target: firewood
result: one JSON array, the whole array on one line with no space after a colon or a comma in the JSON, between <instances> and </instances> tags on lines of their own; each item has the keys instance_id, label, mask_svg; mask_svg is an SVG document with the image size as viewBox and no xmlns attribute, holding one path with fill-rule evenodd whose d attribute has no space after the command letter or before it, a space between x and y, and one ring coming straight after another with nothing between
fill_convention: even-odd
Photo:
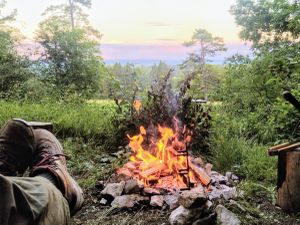
<instances>
[{"instance_id":1,"label":"firewood","mask_svg":"<svg viewBox=\"0 0 300 225\"><path fill-rule=\"evenodd\" d=\"M208 175L207 174L204 170L204 169L201 168L191 163L189 163L189 167L191 171L192 170L197 178L201 181L202 184L206 186L210 184L211 180L210 176Z\"/></svg>"},{"instance_id":2,"label":"firewood","mask_svg":"<svg viewBox=\"0 0 300 225\"><path fill-rule=\"evenodd\" d=\"M295 143L290 144L286 143L281 145L281 147L273 148L277 146L275 146L272 148L268 149L268 152L269 156L273 156L277 155L281 152L285 152L296 149L296 148L300 147L300 142L297 142Z\"/></svg>"},{"instance_id":3,"label":"firewood","mask_svg":"<svg viewBox=\"0 0 300 225\"><path fill-rule=\"evenodd\" d=\"M163 164L160 164L156 165L156 166L146 170L142 172L140 172L140 176L145 179L146 179L151 175L155 174L159 172L165 168L165 165Z\"/></svg>"},{"instance_id":4,"label":"firewood","mask_svg":"<svg viewBox=\"0 0 300 225\"><path fill-rule=\"evenodd\" d=\"M141 163L132 162L128 162L123 166L126 167L131 170L133 170L137 168L140 164Z\"/></svg>"}]
</instances>

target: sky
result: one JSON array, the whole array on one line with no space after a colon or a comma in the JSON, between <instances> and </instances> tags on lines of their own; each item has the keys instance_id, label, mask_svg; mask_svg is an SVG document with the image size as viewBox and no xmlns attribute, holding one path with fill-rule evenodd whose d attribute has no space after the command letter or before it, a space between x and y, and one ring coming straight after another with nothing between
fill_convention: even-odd
<instances>
[{"instance_id":1,"label":"sky","mask_svg":"<svg viewBox=\"0 0 300 225\"><path fill-rule=\"evenodd\" d=\"M112 63L116 61L127 62L135 62L143 64L162 60L171 64L175 64L185 59L188 53L194 51L190 48L185 47L181 44L190 39L195 29L200 28L206 29L215 36L223 37L224 41L228 48L228 52L219 55L213 59L215 63L222 63L223 59L235 53L248 54L250 46L243 43L238 36L239 29L235 23L234 18L229 12L230 6L234 4L236 0L92 0L92 8L87 10L91 24L103 34L100 47L104 60L108 63ZM68 0L8 0L5 10L7 12L17 8L18 14L16 24L27 38L26 42L33 42L34 38L34 33L38 24L43 18L41 14L48 6L56 4L66 3Z\"/></svg>"}]
</instances>

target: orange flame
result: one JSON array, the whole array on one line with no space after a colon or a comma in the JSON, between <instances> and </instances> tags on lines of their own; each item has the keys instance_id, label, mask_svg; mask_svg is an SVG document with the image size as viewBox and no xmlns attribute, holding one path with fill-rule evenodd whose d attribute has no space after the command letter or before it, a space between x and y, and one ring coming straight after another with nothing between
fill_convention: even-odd
<instances>
[{"instance_id":1,"label":"orange flame","mask_svg":"<svg viewBox=\"0 0 300 225\"><path fill-rule=\"evenodd\" d=\"M191 136L184 125L182 132L179 132L178 122L176 118L174 118L175 122L175 129L158 125L157 129L160 137L153 141L149 146L145 147L145 143L150 141L146 140L147 136L147 130L141 125L139 134L132 136L126 135L129 139L129 145L133 152L129 162L122 168L118 169L117 174L129 174L130 176L143 182L145 186L149 186L159 188L171 189L178 188L186 188L186 183L183 177L180 173L188 167L188 156L186 155L180 154L180 152L185 152L187 144L191 141ZM197 177L194 177L192 171L188 175L191 180L195 181Z\"/></svg>"}]
</instances>

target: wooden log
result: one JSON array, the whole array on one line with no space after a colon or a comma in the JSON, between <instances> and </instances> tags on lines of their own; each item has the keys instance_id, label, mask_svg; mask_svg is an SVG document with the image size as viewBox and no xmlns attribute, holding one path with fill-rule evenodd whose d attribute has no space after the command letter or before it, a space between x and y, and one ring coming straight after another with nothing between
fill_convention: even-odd
<instances>
[{"instance_id":1,"label":"wooden log","mask_svg":"<svg viewBox=\"0 0 300 225\"><path fill-rule=\"evenodd\" d=\"M268 149L268 152L269 156L273 156L277 155L281 152L285 152L293 150L299 147L300 147L300 142L295 142L297 143L286 143L281 145L275 146L272 148Z\"/></svg>"},{"instance_id":2,"label":"wooden log","mask_svg":"<svg viewBox=\"0 0 300 225\"><path fill-rule=\"evenodd\" d=\"M157 166L153 167L142 172L140 172L140 176L144 179L146 179L150 176L159 172L165 168L165 165L163 164L158 164Z\"/></svg>"},{"instance_id":3,"label":"wooden log","mask_svg":"<svg viewBox=\"0 0 300 225\"><path fill-rule=\"evenodd\" d=\"M284 151L279 152L278 157L278 170L277 191L277 205L287 212L299 212L300 210L300 152L300 148L295 150L286 152Z\"/></svg>"},{"instance_id":4,"label":"wooden log","mask_svg":"<svg viewBox=\"0 0 300 225\"><path fill-rule=\"evenodd\" d=\"M206 186L210 184L211 180L211 177L204 171L205 170L197 166L190 162L189 165L189 169L193 171L196 177L200 180L202 184Z\"/></svg>"}]
</instances>

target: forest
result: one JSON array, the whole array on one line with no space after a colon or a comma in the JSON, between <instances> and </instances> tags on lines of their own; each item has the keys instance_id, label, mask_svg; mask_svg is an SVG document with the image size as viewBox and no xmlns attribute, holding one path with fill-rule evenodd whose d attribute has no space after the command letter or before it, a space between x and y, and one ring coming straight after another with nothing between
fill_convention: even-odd
<instances>
[{"instance_id":1,"label":"forest","mask_svg":"<svg viewBox=\"0 0 300 225\"><path fill-rule=\"evenodd\" d=\"M114 172L128 161L131 152L128 137L138 133L141 125L147 128L158 124L164 126L170 125L175 117L191 131L191 140L189 144L189 155L202 158L204 162L213 165L213 170L223 174L230 171L238 177L239 181L236 186L243 194L233 200L228 201L221 199L216 204L222 204L236 215L242 224L300 224L299 213L287 213L277 206L278 157L268 157L267 150L273 146L287 142L293 143L298 140L300 133L300 112L284 99L283 92L288 91L300 101L300 1L296 0L237 0L230 8L230 12L240 29L239 38L251 45L251 53L247 55L236 54L227 58L224 64L213 64L211 58L228 50L222 38L217 36L198 26L182 46L196 50L188 55L182 63L177 65L169 65L163 60L151 66L118 63L106 64L100 51L102 32L92 26L86 11L93 6L92 0L72 0L49 6L42 14L43 19L35 32L35 51L21 50L24 36L13 24L18 12L3 13L7 2L0 0L0 126L12 118L22 118L29 121L44 121L53 123L55 133L61 142L69 158L68 167L84 191L87 197L84 207L72 220L72 224L183 224L168 220L172 210L165 208L150 208L144 205L136 210L116 210L106 205L99 204L99 181L107 180Z\"/></svg>"}]
</instances>

